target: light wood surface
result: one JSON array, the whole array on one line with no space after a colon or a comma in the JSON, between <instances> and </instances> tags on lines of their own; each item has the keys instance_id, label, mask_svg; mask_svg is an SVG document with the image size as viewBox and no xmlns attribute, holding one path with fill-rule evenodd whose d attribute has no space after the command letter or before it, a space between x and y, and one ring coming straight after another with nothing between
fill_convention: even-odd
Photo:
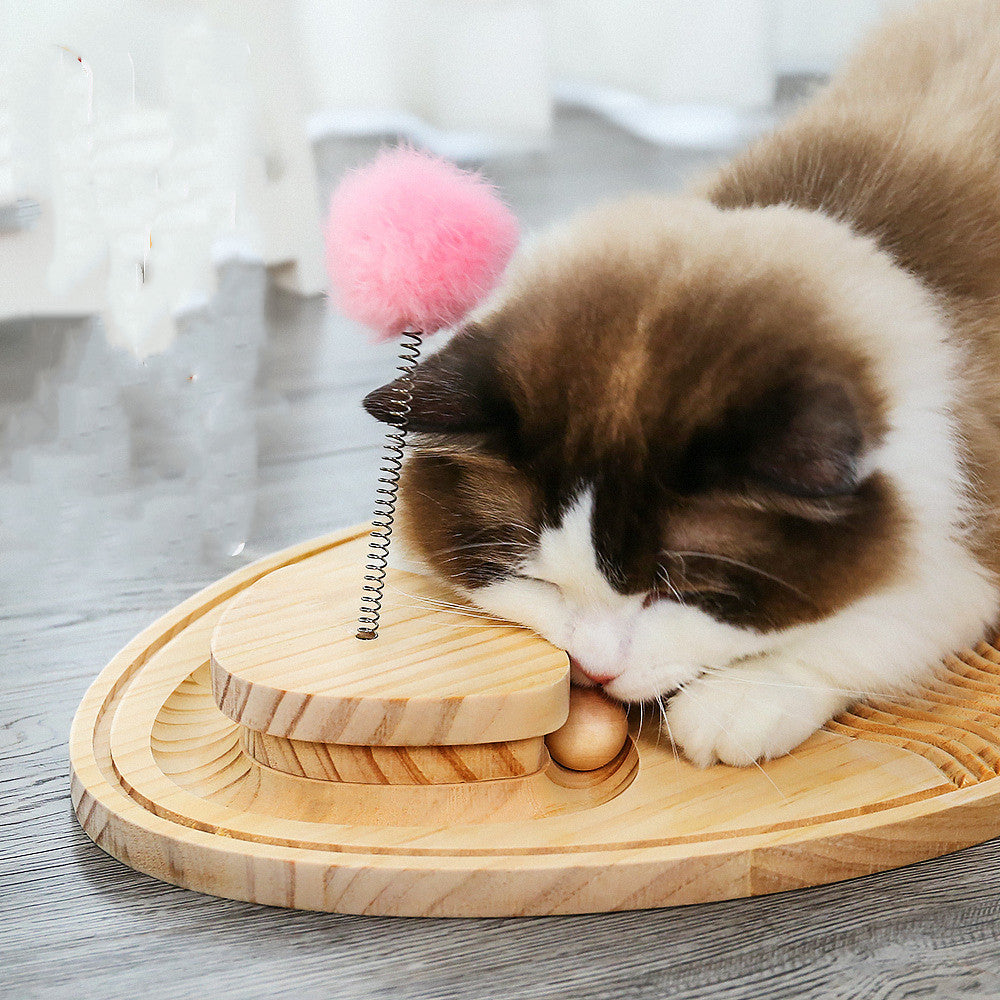
<instances>
[{"instance_id":1,"label":"light wood surface","mask_svg":"<svg viewBox=\"0 0 1000 1000\"><path fill-rule=\"evenodd\" d=\"M566 654L540 642L525 628L499 622L469 607L462 611L453 593L425 577L392 569L387 580L379 639L367 641L356 639L358 605L367 553L367 532L343 545L270 573L228 604L211 638L212 685L222 713L249 729L295 740L364 746L435 746L492 743L541 737L562 725L568 712L569 670Z\"/></svg>"},{"instance_id":2,"label":"light wood surface","mask_svg":"<svg viewBox=\"0 0 1000 1000\"><path fill-rule=\"evenodd\" d=\"M853 709L788 756L755 769L693 768L653 731L635 732L620 755L596 772L575 772L551 763L525 776L440 784L357 783L303 776L267 766L245 752L241 726L219 711L209 676L209 642L229 603L266 578L296 579L279 567L354 560L357 530L287 551L232 575L181 605L134 640L102 673L79 708L71 741L74 805L83 828L109 853L160 878L207 892L276 905L370 914L463 916L566 913L662 906L779 891L882 870L982 840L1000 833L1000 653L986 644L949 659L936 683L917 698Z\"/></svg>"},{"instance_id":3,"label":"light wood surface","mask_svg":"<svg viewBox=\"0 0 1000 1000\"><path fill-rule=\"evenodd\" d=\"M417 747L351 746L288 739L240 727L243 751L259 763L283 772L304 777L353 783L398 785L405 784L449 784L525 776L537 773L548 763L549 757L544 740L540 737L516 741L459 746Z\"/></svg>"}]
</instances>

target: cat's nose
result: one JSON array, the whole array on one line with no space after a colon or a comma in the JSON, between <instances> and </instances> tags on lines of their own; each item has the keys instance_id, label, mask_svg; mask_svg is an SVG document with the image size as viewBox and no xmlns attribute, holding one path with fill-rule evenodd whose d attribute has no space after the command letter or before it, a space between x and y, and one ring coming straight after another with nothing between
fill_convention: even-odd
<instances>
[{"instance_id":1,"label":"cat's nose","mask_svg":"<svg viewBox=\"0 0 1000 1000\"><path fill-rule=\"evenodd\" d=\"M612 674L602 673L584 666L575 656L569 655L571 671L571 679L578 682L589 682L595 685L602 686L614 680L617 675Z\"/></svg>"}]
</instances>

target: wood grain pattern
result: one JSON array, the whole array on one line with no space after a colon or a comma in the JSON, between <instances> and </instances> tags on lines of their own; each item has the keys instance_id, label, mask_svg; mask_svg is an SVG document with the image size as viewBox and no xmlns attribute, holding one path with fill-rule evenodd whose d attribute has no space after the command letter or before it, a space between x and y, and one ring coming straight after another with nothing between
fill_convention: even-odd
<instances>
[{"instance_id":1,"label":"wood grain pattern","mask_svg":"<svg viewBox=\"0 0 1000 1000\"><path fill-rule=\"evenodd\" d=\"M899 747L926 758L956 787L962 788L1000 776L1000 652L984 641L977 648L946 657L934 681L918 695L895 700L876 697L857 705L826 726L827 730Z\"/></svg>"},{"instance_id":2,"label":"wood grain pattern","mask_svg":"<svg viewBox=\"0 0 1000 1000\"><path fill-rule=\"evenodd\" d=\"M503 743L434 747L364 747L292 740L240 727L240 735L244 752L260 764L296 776L352 783L397 785L406 784L446 784L527 776L539 772L549 761L544 739L540 737Z\"/></svg>"},{"instance_id":3,"label":"wood grain pattern","mask_svg":"<svg viewBox=\"0 0 1000 1000\"><path fill-rule=\"evenodd\" d=\"M574 773L552 764L522 777L428 785L355 784L305 777L263 765L245 752L240 727L217 709L208 673L209 641L229 599L284 562L312 559L308 545L233 575L164 617L113 660L85 698L73 727L73 800L83 828L108 852L158 877L209 892L278 905L362 913L441 915L547 914L660 906L770 892L847 878L943 853L1000 833L1000 792L987 750L997 742L988 715L1000 689L989 685L1000 654L986 644L945 665L938 681L917 700L856 708L788 756L757 769L693 768L654 733L637 731L619 758L597 773ZM338 550L353 558L349 535L313 543L317 556L329 561ZM974 729L961 727L966 712Z\"/></svg>"},{"instance_id":4,"label":"wood grain pattern","mask_svg":"<svg viewBox=\"0 0 1000 1000\"><path fill-rule=\"evenodd\" d=\"M568 712L569 669L567 656L520 627L504 623L458 603L454 594L432 580L390 568L378 640L357 640L357 609L367 545L363 536L335 549L267 575L229 604L211 638L212 683L219 706L228 717L251 729L294 740L366 746L434 746L506 742L540 737L562 725Z\"/></svg>"}]
</instances>

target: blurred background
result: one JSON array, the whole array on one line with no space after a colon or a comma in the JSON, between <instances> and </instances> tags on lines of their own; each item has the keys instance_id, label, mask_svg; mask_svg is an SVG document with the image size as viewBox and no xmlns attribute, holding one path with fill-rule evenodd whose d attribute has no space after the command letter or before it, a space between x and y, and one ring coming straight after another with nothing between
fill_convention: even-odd
<instances>
[{"instance_id":1,"label":"blurred background","mask_svg":"<svg viewBox=\"0 0 1000 1000\"><path fill-rule=\"evenodd\" d=\"M126 603L156 611L257 554L367 518L381 432L357 405L366 391L390 377L393 346L372 346L326 300L321 231L324 203L344 170L400 136L482 170L497 183L529 231L582 205L631 189L673 189L772 125L828 73L886 4L877 0L434 0L88 0L4 0L0 16L0 596L10 613L60 607L96 617Z\"/></svg>"}]
</instances>

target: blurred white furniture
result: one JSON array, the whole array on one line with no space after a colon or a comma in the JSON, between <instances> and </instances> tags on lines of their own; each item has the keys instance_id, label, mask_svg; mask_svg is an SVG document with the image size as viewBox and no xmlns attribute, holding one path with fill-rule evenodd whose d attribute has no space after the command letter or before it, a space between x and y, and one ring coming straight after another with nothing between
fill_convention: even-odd
<instances>
[{"instance_id":1,"label":"blurred white furniture","mask_svg":"<svg viewBox=\"0 0 1000 1000\"><path fill-rule=\"evenodd\" d=\"M125 5L106 0L81 5L65 0L5 0L0 16L0 206L29 198L41 207L35 224L0 233L0 316L101 314L110 339L143 357L173 341L175 315L210 298L219 259L236 257L262 261L289 287L310 295L324 290L318 199L311 148L304 128L295 68L297 56L283 5L277 0L245 0L237 5L218 0L169 4L146 0Z\"/></svg>"},{"instance_id":2,"label":"blurred white furniture","mask_svg":"<svg viewBox=\"0 0 1000 1000\"><path fill-rule=\"evenodd\" d=\"M773 99L776 79L781 73L829 73L861 33L893 0L616 0L298 0L294 7L308 71L305 87L312 134L398 131L447 155L462 159L537 148L545 144L553 99L589 107L653 142L720 147L739 140Z\"/></svg>"}]
</instances>

